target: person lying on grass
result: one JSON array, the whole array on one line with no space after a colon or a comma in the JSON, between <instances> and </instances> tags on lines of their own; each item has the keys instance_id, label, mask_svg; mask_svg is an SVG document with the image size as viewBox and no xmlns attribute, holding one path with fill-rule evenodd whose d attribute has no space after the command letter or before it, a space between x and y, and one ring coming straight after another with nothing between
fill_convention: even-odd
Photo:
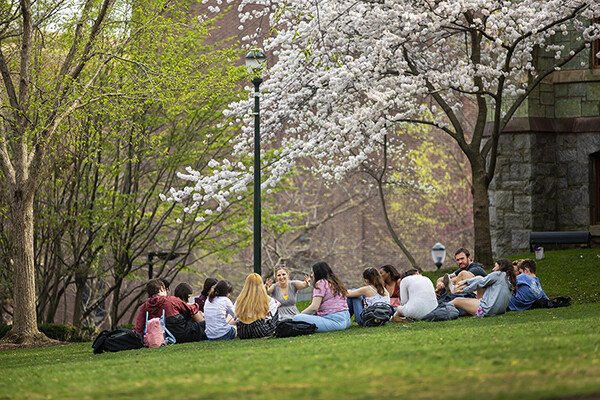
<instances>
[{"instance_id":1,"label":"person lying on grass","mask_svg":"<svg viewBox=\"0 0 600 400\"><path fill-rule=\"evenodd\" d=\"M447 274L444 277L444 282L446 289L449 293L477 292L476 298L456 298L449 302L456 307L465 311L469 314L479 317L498 315L506 312L512 294L516 292L517 285L516 278L512 264L508 259L504 258L497 260L492 273L484 277L475 276L471 273L467 271L463 271L457 276L458 280L455 286Z\"/></svg>"},{"instance_id":2,"label":"person lying on grass","mask_svg":"<svg viewBox=\"0 0 600 400\"><path fill-rule=\"evenodd\" d=\"M537 300L549 298L544 292L538 279L535 273L537 268L535 260L530 259L525 259L517 264L518 272L516 279L517 281L517 289L515 294L511 297L508 308L512 311L521 311L530 309Z\"/></svg>"},{"instance_id":3,"label":"person lying on grass","mask_svg":"<svg viewBox=\"0 0 600 400\"><path fill-rule=\"evenodd\" d=\"M416 320L420 320L432 311L438 306L438 302L433 284L429 278L422 276L416 269L412 269L405 272L402 277L400 285L400 304L391 320L393 322L400 322L404 321L408 318Z\"/></svg>"},{"instance_id":4,"label":"person lying on grass","mask_svg":"<svg viewBox=\"0 0 600 400\"><path fill-rule=\"evenodd\" d=\"M366 286L355 289L349 291L347 297L347 302L349 309L350 316L354 315L356 323L362 326L362 320L361 316L363 309L376 303L381 303L390 304L390 295L386 288L382 277L379 271L375 268L368 268L363 271L363 278Z\"/></svg>"},{"instance_id":5,"label":"person lying on grass","mask_svg":"<svg viewBox=\"0 0 600 400\"><path fill-rule=\"evenodd\" d=\"M294 316L292 321L301 321L315 324L317 328L316 332L324 332L340 330L349 328L351 323L346 298L347 294L347 290L343 284L334 274L329 265L325 262L317 262L312 267L312 278L315 283L313 293L312 302L302 313Z\"/></svg>"}]
</instances>

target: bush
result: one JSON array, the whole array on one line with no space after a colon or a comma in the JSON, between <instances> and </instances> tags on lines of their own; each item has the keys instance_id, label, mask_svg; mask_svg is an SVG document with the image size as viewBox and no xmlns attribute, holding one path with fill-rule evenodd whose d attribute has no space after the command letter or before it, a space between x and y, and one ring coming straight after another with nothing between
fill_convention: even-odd
<instances>
[{"instance_id":1,"label":"bush","mask_svg":"<svg viewBox=\"0 0 600 400\"><path fill-rule=\"evenodd\" d=\"M93 327L83 327L79 328L71 326L59 324L39 324L38 329L48 337L56 340L68 342L80 342L91 341L98 331ZM0 338L4 337L8 331L13 327L11 325L0 324Z\"/></svg>"}]
</instances>

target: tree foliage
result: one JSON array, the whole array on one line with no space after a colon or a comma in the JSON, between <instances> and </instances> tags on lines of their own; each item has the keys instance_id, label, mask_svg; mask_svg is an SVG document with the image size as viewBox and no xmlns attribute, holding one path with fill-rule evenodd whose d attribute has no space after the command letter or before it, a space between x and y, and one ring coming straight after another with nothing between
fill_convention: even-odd
<instances>
[{"instance_id":1,"label":"tree foliage","mask_svg":"<svg viewBox=\"0 0 600 400\"><path fill-rule=\"evenodd\" d=\"M148 249L180 253L176 269L164 259L156 271L171 278L199 256L224 250L224 245L210 240L232 215L232 226L243 234L236 219L242 218L246 205L236 199L212 216L200 210L185 214L176 222L174 205L158 199L178 179L177 171L184 163L208 174L213 167L209 160L221 160L234 133L234 123L222 115L224 105L236 99L237 82L246 72L235 66L239 56L234 44L221 43L215 48L206 45L214 20L192 17L193 2L153 1L125 2L111 0L76 2L23 2L3 4L0 17L0 70L3 86L0 132L0 163L8 220L12 227L10 239L12 265L3 265L3 271L13 270L14 326L9 340L22 341L37 337L35 277L40 289L38 308L40 320L51 320L62 294L74 284L78 300L88 299L86 305L76 310L73 323L78 324L104 302L112 299L111 316L115 324L131 306L135 306L141 294L135 279L146 265Z\"/></svg>"}]
</instances>

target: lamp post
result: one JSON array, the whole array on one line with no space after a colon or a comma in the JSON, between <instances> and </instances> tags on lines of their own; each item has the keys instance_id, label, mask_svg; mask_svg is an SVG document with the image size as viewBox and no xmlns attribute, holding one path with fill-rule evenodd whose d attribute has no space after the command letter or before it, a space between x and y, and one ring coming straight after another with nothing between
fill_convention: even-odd
<instances>
[{"instance_id":1,"label":"lamp post","mask_svg":"<svg viewBox=\"0 0 600 400\"><path fill-rule=\"evenodd\" d=\"M438 270L441 267L444 261L446 254L446 250L445 246L438 242L432 247L431 252L432 258Z\"/></svg>"},{"instance_id":2,"label":"lamp post","mask_svg":"<svg viewBox=\"0 0 600 400\"><path fill-rule=\"evenodd\" d=\"M251 81L254 85L254 143L254 272L261 275L261 179L260 170L261 166L260 157L260 94L259 87L262 82L261 73L266 61L266 56L262 50L251 50L246 56L246 65L252 77Z\"/></svg>"}]
</instances>

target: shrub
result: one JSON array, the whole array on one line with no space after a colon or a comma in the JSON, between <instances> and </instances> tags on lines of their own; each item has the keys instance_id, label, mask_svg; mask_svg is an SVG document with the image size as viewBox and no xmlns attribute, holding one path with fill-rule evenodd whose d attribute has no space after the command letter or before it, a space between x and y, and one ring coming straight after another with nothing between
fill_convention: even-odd
<instances>
[{"instance_id":1,"label":"shrub","mask_svg":"<svg viewBox=\"0 0 600 400\"><path fill-rule=\"evenodd\" d=\"M48 337L56 340L68 342L80 342L91 341L97 332L94 327L83 327L79 328L71 326L59 324L39 324L38 329ZM13 327L10 325L0 324L0 338L4 337L8 331Z\"/></svg>"}]
</instances>

